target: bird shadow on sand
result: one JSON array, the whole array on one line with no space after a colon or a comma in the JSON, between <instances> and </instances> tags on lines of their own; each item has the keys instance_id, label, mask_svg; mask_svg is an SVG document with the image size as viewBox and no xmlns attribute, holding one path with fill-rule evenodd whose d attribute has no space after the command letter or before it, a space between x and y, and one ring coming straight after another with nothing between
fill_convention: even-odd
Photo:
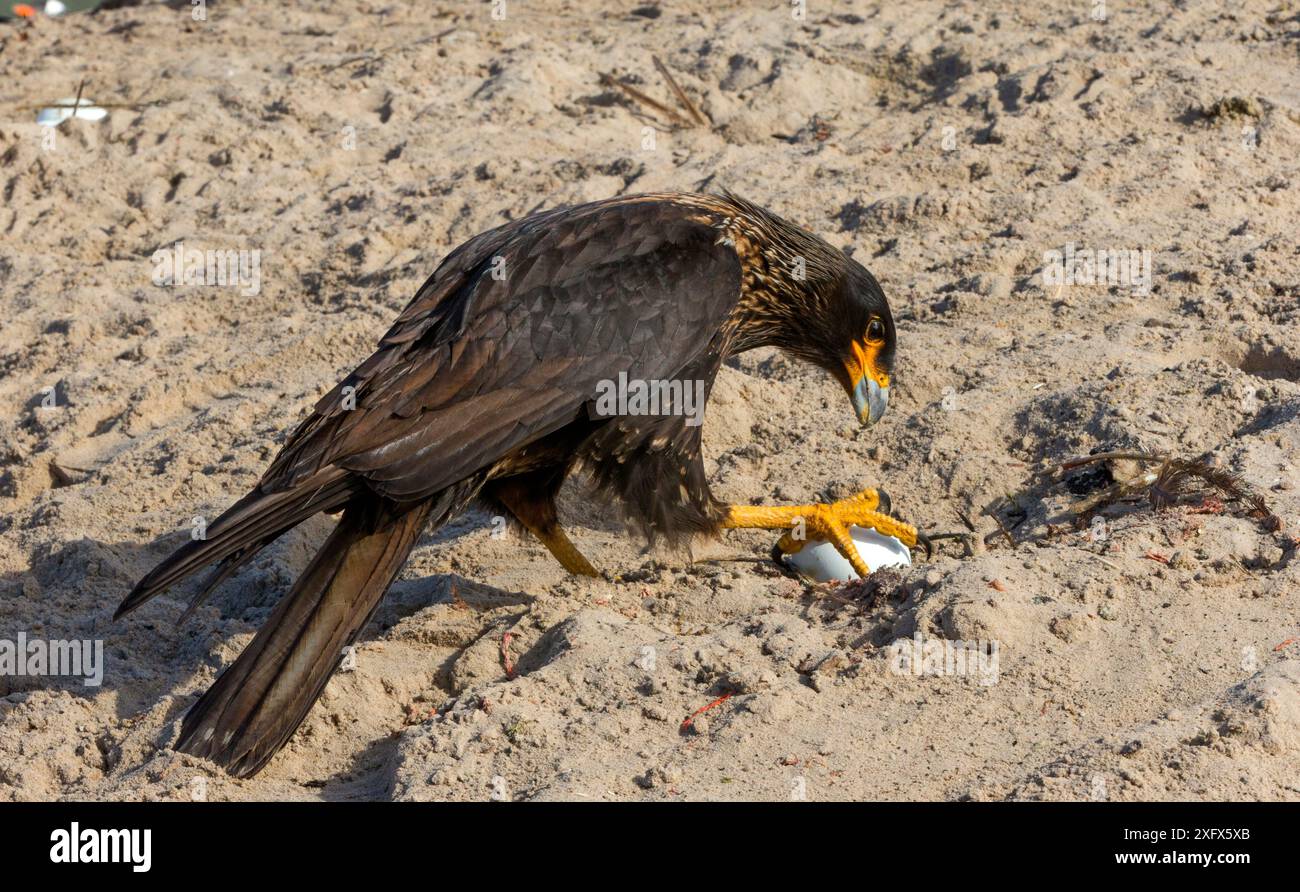
<instances>
[{"instance_id":1,"label":"bird shadow on sand","mask_svg":"<svg viewBox=\"0 0 1300 892\"><path fill-rule=\"evenodd\" d=\"M28 642L87 641L102 648L100 685L87 685L85 675L38 674L0 675L0 695L16 705L37 691L64 692L95 703L95 709L111 708L118 720L128 720L150 711L163 697L176 697L155 734L154 744L161 749L170 745L176 721L211 681L204 667L220 671L243 649L235 640L249 636L263 623L323 539L333 522L324 517L289 532L248 566L225 582L197 612L181 623L181 615L201 579L189 580L116 622L111 614L139 576L184 540L184 534L170 533L151 543L98 541L87 538L34 550L28 570L0 575L0 640L17 643L20 633ZM427 608L450 605L482 614L511 605L526 605L532 598L450 573L396 581L359 638L359 644L382 638L405 619ZM320 787L324 797L342 799L385 795L395 767L396 737L387 733L355 756L349 769L326 780ZM458 653L454 651L434 672L435 682L446 678ZM446 530L421 538L420 546L450 538Z\"/></svg>"},{"instance_id":2,"label":"bird shadow on sand","mask_svg":"<svg viewBox=\"0 0 1300 892\"><path fill-rule=\"evenodd\" d=\"M525 606L533 600L531 596L511 592L454 574L446 574L399 581L393 586L363 634L362 641L381 638L404 619L431 607L450 606L458 610L485 614L503 607ZM385 729L376 729L373 739L351 757L347 767L304 784L325 801L391 800L397 780L401 731L414 722L428 720L437 708L426 701L427 714L408 718ZM448 681L455 663L467 647L482 636L472 635L469 640L453 650L433 668L434 687L452 698ZM494 622L485 622L482 634L506 621L498 617ZM267 768L271 773L276 769L274 761ZM517 621L522 612L507 622Z\"/></svg>"}]
</instances>

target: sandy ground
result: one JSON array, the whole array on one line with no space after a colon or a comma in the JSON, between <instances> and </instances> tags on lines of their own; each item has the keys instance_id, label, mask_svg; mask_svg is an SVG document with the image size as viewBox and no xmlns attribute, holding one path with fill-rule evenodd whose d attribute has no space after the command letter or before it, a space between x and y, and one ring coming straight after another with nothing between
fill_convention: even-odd
<instances>
[{"instance_id":1,"label":"sandy ground","mask_svg":"<svg viewBox=\"0 0 1300 892\"><path fill-rule=\"evenodd\" d=\"M1300 9L1291 1L1112 3L1012 3L811 4L800 21L783 2L642 4L510 3L502 20L489 4L209 4L207 21L158 5L0 28L0 234L0 638L102 640L104 683L35 675L0 677L0 798L97 799L1300 799L1300 657L1297 464L1300 460ZM764 562L771 536L737 533L684 554L648 553L575 486L563 505L576 539L612 581L569 579L535 541L493 538L491 519L475 513L423 540L362 643L289 746L256 779L240 782L171 749L183 711L245 644L332 524L321 516L284 536L185 624L177 624L188 586L115 625L110 613L137 577L248 488L305 409L362 358L443 254L476 232L545 207L633 192L726 187L800 222L869 265L890 296L901 335L895 394L883 423L860 431L838 385L771 352L749 354L724 371L705 426L714 489L733 501L794 503L885 485L899 514L933 530L976 529L971 555L952 542L933 561L841 591L798 584ZM1043 474L1074 454L1132 448L1210 455L1257 487L1286 525L1276 533L1231 502L1220 512L1196 494L1163 513L1133 499L1076 526L1064 510L1081 496ZM175 246L258 253L259 288L155 283L156 251ZM1077 251L1149 251L1150 281L1057 282L1044 272L1068 243ZM890 642L996 644L996 673L903 672ZM656 53L712 123L690 128L600 82L605 71L672 105ZM74 95L83 77L86 97L114 106L103 121L67 121L49 143L27 105Z\"/></svg>"}]
</instances>

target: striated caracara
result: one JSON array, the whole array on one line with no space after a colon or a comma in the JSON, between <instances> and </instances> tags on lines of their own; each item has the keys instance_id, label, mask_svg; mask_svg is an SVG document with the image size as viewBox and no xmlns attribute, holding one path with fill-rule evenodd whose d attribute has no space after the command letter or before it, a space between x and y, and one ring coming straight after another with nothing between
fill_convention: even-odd
<instances>
[{"instance_id":1,"label":"striated caracara","mask_svg":"<svg viewBox=\"0 0 1300 892\"><path fill-rule=\"evenodd\" d=\"M289 740L402 567L422 530L445 523L476 500L528 528L573 574L596 573L558 524L554 498L567 475L579 465L649 538L676 542L737 527L786 529L778 548L798 551L794 528L834 544L862 576L869 572L847 534L849 525L869 526L915 547L917 530L889 515L888 500L874 489L834 504L782 507L726 506L712 497L702 464L700 426L670 400L654 414L607 414L596 407L597 389L610 380L687 382L701 384L705 398L724 359L755 347L772 346L825 369L843 385L862 424L873 423L885 412L895 352L895 329L886 297L869 271L820 239L734 195L652 194L618 198L540 213L478 235L449 254L382 338L376 352L315 405L254 488L209 526L204 539L188 542L142 578L116 611L119 617L208 564L219 562L194 603L287 530L319 512L343 512L335 529L245 650L186 714L177 749L214 760L236 776L253 775Z\"/></svg>"}]
</instances>

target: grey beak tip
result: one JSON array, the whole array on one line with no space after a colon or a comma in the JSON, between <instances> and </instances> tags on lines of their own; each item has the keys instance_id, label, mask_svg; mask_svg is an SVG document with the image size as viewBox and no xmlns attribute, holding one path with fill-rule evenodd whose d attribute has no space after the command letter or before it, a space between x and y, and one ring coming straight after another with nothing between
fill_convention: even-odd
<instances>
[{"instance_id":1,"label":"grey beak tip","mask_svg":"<svg viewBox=\"0 0 1300 892\"><path fill-rule=\"evenodd\" d=\"M855 387L853 394L853 404L860 421L864 425L873 424L881 418L886 410L888 402L888 387L882 387L870 378L864 377Z\"/></svg>"}]
</instances>

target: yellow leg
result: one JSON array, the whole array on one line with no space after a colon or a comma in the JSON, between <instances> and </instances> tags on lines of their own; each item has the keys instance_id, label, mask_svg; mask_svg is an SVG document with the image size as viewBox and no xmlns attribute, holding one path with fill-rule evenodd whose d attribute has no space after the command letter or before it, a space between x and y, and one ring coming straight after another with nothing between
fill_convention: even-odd
<instances>
[{"instance_id":1,"label":"yellow leg","mask_svg":"<svg viewBox=\"0 0 1300 892\"><path fill-rule=\"evenodd\" d=\"M600 575L585 557L581 553L563 530L558 525L548 529L529 529L546 547L562 566L571 574L595 577Z\"/></svg>"},{"instance_id":2,"label":"yellow leg","mask_svg":"<svg viewBox=\"0 0 1300 892\"><path fill-rule=\"evenodd\" d=\"M832 503L783 507L755 506L731 506L722 526L727 528L789 529L776 546L785 554L798 552L809 539L830 541L861 577L865 578L871 571L861 558L849 533L850 525L871 528L884 535L893 536L910 548L917 546L918 534L915 527L879 511L880 497L876 490L868 489L852 497Z\"/></svg>"},{"instance_id":3,"label":"yellow leg","mask_svg":"<svg viewBox=\"0 0 1300 892\"><path fill-rule=\"evenodd\" d=\"M572 574L596 577L600 575L569 538L559 524L551 495L540 495L532 490L525 480L504 481L494 493L510 511L550 552L565 569Z\"/></svg>"}]
</instances>

